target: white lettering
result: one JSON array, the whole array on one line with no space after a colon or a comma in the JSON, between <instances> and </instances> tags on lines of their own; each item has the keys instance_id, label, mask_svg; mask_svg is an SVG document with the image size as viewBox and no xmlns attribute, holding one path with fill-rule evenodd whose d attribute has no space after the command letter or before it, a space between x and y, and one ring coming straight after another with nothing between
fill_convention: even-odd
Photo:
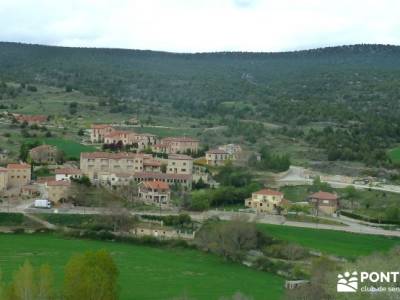
<instances>
[{"instance_id":1,"label":"white lettering","mask_svg":"<svg viewBox=\"0 0 400 300\"><path fill-rule=\"evenodd\" d=\"M381 272L380 275L381 279L380 277L380 282L390 282L390 274L388 271L387 273Z\"/></svg>"},{"instance_id":2,"label":"white lettering","mask_svg":"<svg viewBox=\"0 0 400 300\"><path fill-rule=\"evenodd\" d=\"M361 273L361 278L360 276L361 282L365 282L363 281L369 277L369 273L367 272L361 272L360 275Z\"/></svg>"},{"instance_id":3,"label":"white lettering","mask_svg":"<svg viewBox=\"0 0 400 300\"><path fill-rule=\"evenodd\" d=\"M399 274L399 272L390 272L393 277L393 282L397 282L398 279L397 278Z\"/></svg>"},{"instance_id":4,"label":"white lettering","mask_svg":"<svg viewBox=\"0 0 400 300\"><path fill-rule=\"evenodd\" d=\"M379 281L380 278L379 273L375 272L371 272L369 275L369 279L370 281L375 283Z\"/></svg>"}]
</instances>

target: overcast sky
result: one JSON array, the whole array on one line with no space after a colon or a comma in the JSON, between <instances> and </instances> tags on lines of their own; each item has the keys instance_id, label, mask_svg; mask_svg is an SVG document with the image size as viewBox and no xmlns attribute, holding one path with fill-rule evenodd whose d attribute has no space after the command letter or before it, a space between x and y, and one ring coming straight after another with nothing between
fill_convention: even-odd
<instances>
[{"instance_id":1,"label":"overcast sky","mask_svg":"<svg viewBox=\"0 0 400 300\"><path fill-rule=\"evenodd\" d=\"M394 0L221 0L0 0L0 40L65 46L110 47L160 50L181 52L228 51L282 51L348 44L367 43L400 44L400 0Z\"/></svg>"}]
</instances>

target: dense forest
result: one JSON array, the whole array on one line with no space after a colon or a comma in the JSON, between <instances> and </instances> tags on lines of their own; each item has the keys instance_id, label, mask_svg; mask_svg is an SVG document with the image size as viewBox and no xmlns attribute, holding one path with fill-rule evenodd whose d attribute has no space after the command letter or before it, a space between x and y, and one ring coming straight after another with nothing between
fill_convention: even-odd
<instances>
[{"instance_id":1,"label":"dense forest","mask_svg":"<svg viewBox=\"0 0 400 300\"><path fill-rule=\"evenodd\" d=\"M286 125L286 135L293 134L327 151L329 160L357 160L372 164L391 164L384 151L400 141L400 47L381 45L356 45L281 53L250 53L232 52L185 54L134 50L55 47L12 43L0 43L0 82L15 81L29 85L40 83L79 90L89 95L101 96L99 105L110 106L110 112L130 112L136 102L152 105L159 103L181 113L194 117L219 116L232 130L238 127L232 120L253 120L274 122ZM324 129L297 130L297 126L305 127L316 123L324 124ZM14 92L0 85L0 93L9 94Z\"/></svg>"}]
</instances>

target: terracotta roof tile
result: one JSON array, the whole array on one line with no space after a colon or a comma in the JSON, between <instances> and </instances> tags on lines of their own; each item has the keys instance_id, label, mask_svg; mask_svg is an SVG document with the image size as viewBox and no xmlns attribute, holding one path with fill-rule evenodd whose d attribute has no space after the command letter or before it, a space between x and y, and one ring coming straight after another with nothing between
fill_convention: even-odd
<instances>
[{"instance_id":1,"label":"terracotta roof tile","mask_svg":"<svg viewBox=\"0 0 400 300\"><path fill-rule=\"evenodd\" d=\"M157 189L164 190L168 190L170 189L168 184L162 181L158 181L157 180L153 181L147 181L143 182L143 184L146 188Z\"/></svg>"},{"instance_id":2,"label":"terracotta roof tile","mask_svg":"<svg viewBox=\"0 0 400 300\"><path fill-rule=\"evenodd\" d=\"M261 195L266 195L277 196L281 196L284 194L280 192L275 190L267 189L263 189L261 190L260 190L254 193L254 194Z\"/></svg>"},{"instance_id":3,"label":"terracotta roof tile","mask_svg":"<svg viewBox=\"0 0 400 300\"><path fill-rule=\"evenodd\" d=\"M22 163L11 163L7 165L7 169L30 169L31 167L31 165L30 164Z\"/></svg>"},{"instance_id":4,"label":"terracotta roof tile","mask_svg":"<svg viewBox=\"0 0 400 300\"><path fill-rule=\"evenodd\" d=\"M192 175L188 174L169 174L165 173L147 172L137 172L133 174L135 178L149 179L162 180L168 179L185 180L190 180L192 179Z\"/></svg>"},{"instance_id":5,"label":"terracotta roof tile","mask_svg":"<svg viewBox=\"0 0 400 300\"><path fill-rule=\"evenodd\" d=\"M336 194L331 193L327 192L320 191L310 195L309 199L310 198L313 198L321 200L337 200L338 198Z\"/></svg>"},{"instance_id":6,"label":"terracotta roof tile","mask_svg":"<svg viewBox=\"0 0 400 300\"><path fill-rule=\"evenodd\" d=\"M82 173L80 169L74 168L60 168L55 170L55 174L80 174Z\"/></svg>"}]
</instances>

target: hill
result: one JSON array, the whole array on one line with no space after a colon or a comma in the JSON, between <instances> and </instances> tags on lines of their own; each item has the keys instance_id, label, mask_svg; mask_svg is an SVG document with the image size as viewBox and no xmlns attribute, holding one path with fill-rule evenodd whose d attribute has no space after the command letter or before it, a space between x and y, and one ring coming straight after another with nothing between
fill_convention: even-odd
<instances>
[{"instance_id":1,"label":"hill","mask_svg":"<svg viewBox=\"0 0 400 300\"><path fill-rule=\"evenodd\" d=\"M285 125L282 134L303 139L316 147L325 149L329 160L354 160L374 164L391 164L390 158L386 154L386 150L400 141L400 122L398 118L400 110L400 47L385 45L355 45L282 53L249 53L231 52L183 54L134 50L55 47L12 43L0 43L0 80L72 88L86 94L100 97L99 105L107 107L111 113L134 113L138 106L146 106L153 115L160 115L167 111L196 118L216 119L234 132L241 120L267 121ZM262 129L246 128L246 124L240 124L239 133L246 130L251 131L254 139L262 138ZM314 129L316 123L324 125L322 129Z\"/></svg>"}]
</instances>

